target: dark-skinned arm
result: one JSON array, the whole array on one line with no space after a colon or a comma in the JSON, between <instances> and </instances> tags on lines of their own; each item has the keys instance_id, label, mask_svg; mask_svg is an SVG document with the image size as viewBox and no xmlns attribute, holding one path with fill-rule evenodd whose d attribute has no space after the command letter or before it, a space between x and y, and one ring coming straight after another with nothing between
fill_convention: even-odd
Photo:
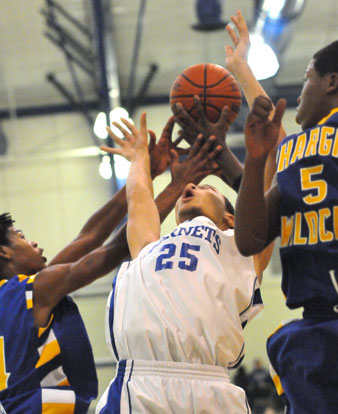
<instances>
[{"instance_id":1,"label":"dark-skinned arm","mask_svg":"<svg viewBox=\"0 0 338 414\"><path fill-rule=\"evenodd\" d=\"M217 175L221 174L219 168L215 160L217 159L218 155L221 150L220 146L215 146L215 138L211 137L205 141L202 134L200 134L192 145L186 158L181 161L179 159L178 153L173 149L171 150L172 160L170 165L171 171L171 181L163 191L159 194L155 200L160 213L160 219L162 223L174 207L176 202L181 195L187 184L191 183L198 184L206 177L211 174Z\"/></svg>"},{"instance_id":2,"label":"dark-skinned arm","mask_svg":"<svg viewBox=\"0 0 338 414\"><path fill-rule=\"evenodd\" d=\"M155 202L159 211L161 224L163 222L174 207L177 200L181 195L186 185L191 182L197 184L210 174L220 174L215 160L220 149L216 147L213 151L209 152L211 146L213 146L213 138L203 144L202 134L201 134L190 149L187 157L181 161L179 160L178 153L173 147L170 150L172 160L170 165L172 180L161 193L156 197ZM114 241L119 247L119 259L116 264L119 265L130 256L126 235L126 223L118 231L114 237Z\"/></svg>"},{"instance_id":3,"label":"dark-skinned arm","mask_svg":"<svg viewBox=\"0 0 338 414\"><path fill-rule=\"evenodd\" d=\"M49 265L74 262L94 249L102 245L111 235L126 214L127 212L126 190L125 185L101 208L92 215L87 221L76 238L57 254L51 261ZM171 139L172 130L174 125L174 118L170 117L163 130L159 140L156 144L156 136L153 131L149 131L150 136L149 151L151 159L151 168L152 178L154 178L162 173L168 166L170 162L170 149L177 149L178 139L173 143ZM112 132L110 128L107 129L111 137Z\"/></svg>"},{"instance_id":4,"label":"dark-skinned arm","mask_svg":"<svg viewBox=\"0 0 338 414\"><path fill-rule=\"evenodd\" d=\"M235 237L236 243L239 250L243 255L248 256L261 252L267 245L277 237L279 229L279 211L280 195L276 184L275 183L265 195L264 190L264 171L268 155L278 139L282 116L283 116L286 104L284 99L279 100L276 106L273 118L270 121L269 116L272 109L272 104L270 100L264 96L259 96L254 101L252 109L248 115L245 127L246 157L244 167L244 172L236 204L236 214Z\"/></svg>"},{"instance_id":5,"label":"dark-skinned arm","mask_svg":"<svg viewBox=\"0 0 338 414\"><path fill-rule=\"evenodd\" d=\"M202 134L204 139L208 139L211 135L215 137L215 146L220 146L221 150L217 159L217 163L219 164L223 181L236 191L238 190L237 184L242 174L243 170L242 165L237 158L226 144L226 134L229 128L230 124L228 120L228 108L225 106L222 110L219 120L216 122L209 121L205 115L198 95L194 96L195 107L198 118L198 122L196 121L188 114L180 103L172 104L172 110L175 116L175 121L179 124L183 131L182 133L185 140L192 145L198 135Z\"/></svg>"},{"instance_id":6,"label":"dark-skinned arm","mask_svg":"<svg viewBox=\"0 0 338 414\"><path fill-rule=\"evenodd\" d=\"M121 257L126 255L128 248L126 251L125 230L121 228L114 239L109 243L94 250L77 261L73 263L52 265L47 267L38 273L34 282L33 289L33 311L35 326L40 327L46 326L53 309L63 297L85 286L106 275L121 263Z\"/></svg>"},{"instance_id":7,"label":"dark-skinned arm","mask_svg":"<svg viewBox=\"0 0 338 414\"><path fill-rule=\"evenodd\" d=\"M125 187L123 187L101 208L92 215L85 224L76 238L63 249L50 261L49 266L57 264L74 262L91 251L100 246L107 240L125 215L127 211Z\"/></svg>"}]
</instances>

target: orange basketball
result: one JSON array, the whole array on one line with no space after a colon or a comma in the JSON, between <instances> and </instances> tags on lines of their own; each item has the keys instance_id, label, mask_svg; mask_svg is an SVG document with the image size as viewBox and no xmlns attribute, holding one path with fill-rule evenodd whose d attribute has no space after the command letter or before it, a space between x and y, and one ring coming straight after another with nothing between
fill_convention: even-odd
<instances>
[{"instance_id":1,"label":"orange basketball","mask_svg":"<svg viewBox=\"0 0 338 414\"><path fill-rule=\"evenodd\" d=\"M208 119L214 123L218 120L222 109L225 105L229 105L229 121L232 123L238 115L242 100L241 92L238 83L232 74L226 69L218 65L209 63L205 64L195 64L187 68L176 78L171 87L170 94L170 104L181 103L186 111L195 119L197 119L197 114L194 105L194 95L198 95L201 101L202 107Z\"/></svg>"}]
</instances>

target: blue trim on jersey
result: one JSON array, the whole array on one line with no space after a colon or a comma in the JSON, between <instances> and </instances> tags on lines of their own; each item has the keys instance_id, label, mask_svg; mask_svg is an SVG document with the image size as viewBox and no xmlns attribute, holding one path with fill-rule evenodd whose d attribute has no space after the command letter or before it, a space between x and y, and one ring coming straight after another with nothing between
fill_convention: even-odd
<instances>
[{"instance_id":1,"label":"blue trim on jersey","mask_svg":"<svg viewBox=\"0 0 338 414\"><path fill-rule=\"evenodd\" d=\"M257 288L254 293L253 304L253 306L258 305L264 304L263 303L263 302L260 289L258 288Z\"/></svg>"},{"instance_id":2,"label":"blue trim on jersey","mask_svg":"<svg viewBox=\"0 0 338 414\"><path fill-rule=\"evenodd\" d=\"M119 356L117 350L115 342L113 330L114 312L114 299L115 295L116 283L118 275L118 272L114 279L112 286L112 291L110 303L109 308L109 328L111 343L114 354L118 362Z\"/></svg>"},{"instance_id":3,"label":"blue trim on jersey","mask_svg":"<svg viewBox=\"0 0 338 414\"><path fill-rule=\"evenodd\" d=\"M129 406L129 412L130 414L132 413L132 409L130 393L129 388L129 382L130 382L133 371L134 364L134 360L132 360L131 363L131 367L129 377L127 383L128 402Z\"/></svg>"},{"instance_id":4,"label":"blue trim on jersey","mask_svg":"<svg viewBox=\"0 0 338 414\"><path fill-rule=\"evenodd\" d=\"M243 343L241 350L238 356L235 361L229 363L228 365L228 369L234 369L238 367L242 361L245 355L244 353L245 343Z\"/></svg>"},{"instance_id":5,"label":"blue trim on jersey","mask_svg":"<svg viewBox=\"0 0 338 414\"><path fill-rule=\"evenodd\" d=\"M253 291L249 305L242 311L241 311L239 315L241 316L250 309L251 306L252 308L252 305L261 304L263 303L260 292L260 290L258 287L256 290L256 281L258 280L257 276L254 281L253 287Z\"/></svg>"},{"instance_id":6,"label":"blue trim on jersey","mask_svg":"<svg viewBox=\"0 0 338 414\"><path fill-rule=\"evenodd\" d=\"M245 399L247 411L247 414L250 414L251 413L249 404L247 398L247 396Z\"/></svg>"},{"instance_id":7,"label":"blue trim on jersey","mask_svg":"<svg viewBox=\"0 0 338 414\"><path fill-rule=\"evenodd\" d=\"M121 404L121 398L122 390L124 379L126 367L126 360L122 360L118 362L118 368L116 376L109 389L107 401L105 406L100 410L100 414L121 414L120 406Z\"/></svg>"}]
</instances>

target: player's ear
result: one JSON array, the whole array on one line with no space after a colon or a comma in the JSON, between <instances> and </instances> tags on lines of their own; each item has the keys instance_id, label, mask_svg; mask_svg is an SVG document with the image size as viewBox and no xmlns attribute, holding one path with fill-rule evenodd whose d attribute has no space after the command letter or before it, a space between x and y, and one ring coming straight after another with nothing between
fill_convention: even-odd
<instances>
[{"instance_id":1,"label":"player's ear","mask_svg":"<svg viewBox=\"0 0 338 414\"><path fill-rule=\"evenodd\" d=\"M329 81L328 88L328 92L336 92L337 94L338 88L338 73L334 72L333 72L329 74Z\"/></svg>"},{"instance_id":2,"label":"player's ear","mask_svg":"<svg viewBox=\"0 0 338 414\"><path fill-rule=\"evenodd\" d=\"M230 229L234 228L234 215L226 211L225 211L223 215L223 222L225 226L224 230Z\"/></svg>"},{"instance_id":3,"label":"player's ear","mask_svg":"<svg viewBox=\"0 0 338 414\"><path fill-rule=\"evenodd\" d=\"M11 256L11 250L9 246L4 245L0 245L0 259L7 260L7 261L10 260Z\"/></svg>"}]
</instances>

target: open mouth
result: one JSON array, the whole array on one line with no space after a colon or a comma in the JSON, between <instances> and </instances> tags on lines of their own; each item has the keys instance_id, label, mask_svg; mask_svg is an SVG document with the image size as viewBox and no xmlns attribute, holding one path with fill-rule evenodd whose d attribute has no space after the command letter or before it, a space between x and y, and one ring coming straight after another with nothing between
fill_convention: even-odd
<instances>
[{"instance_id":1,"label":"open mouth","mask_svg":"<svg viewBox=\"0 0 338 414\"><path fill-rule=\"evenodd\" d=\"M40 251L41 258L42 258L44 262L47 262L47 258L46 257L42 255L43 251L43 249L39 249Z\"/></svg>"},{"instance_id":2,"label":"open mouth","mask_svg":"<svg viewBox=\"0 0 338 414\"><path fill-rule=\"evenodd\" d=\"M185 201L191 199L194 195L192 191L190 190L185 190L184 194L183 192L182 200Z\"/></svg>"}]
</instances>

